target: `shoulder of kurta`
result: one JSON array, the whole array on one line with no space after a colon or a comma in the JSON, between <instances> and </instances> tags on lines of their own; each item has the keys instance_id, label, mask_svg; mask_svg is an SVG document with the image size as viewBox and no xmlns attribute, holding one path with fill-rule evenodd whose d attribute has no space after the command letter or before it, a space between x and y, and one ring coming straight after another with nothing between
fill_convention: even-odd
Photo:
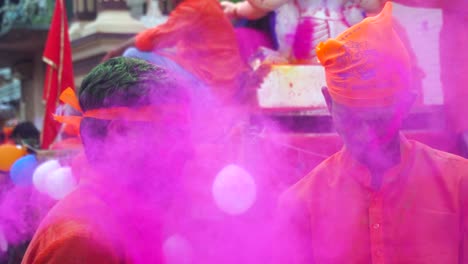
<instances>
[{"instance_id":1,"label":"shoulder of kurta","mask_svg":"<svg viewBox=\"0 0 468 264\"><path fill-rule=\"evenodd\" d=\"M460 156L432 148L422 143L415 141L411 141L414 147L415 159L424 159L425 164L434 168L438 168L441 173L441 175L447 183L459 185L464 181L468 181L468 160ZM420 160L415 162L421 162Z\"/></svg>"},{"instance_id":2,"label":"shoulder of kurta","mask_svg":"<svg viewBox=\"0 0 468 264\"><path fill-rule=\"evenodd\" d=\"M305 192L310 192L310 189L315 187L318 184L326 182L329 176L335 173L334 171L340 167L341 161L342 151L341 151L334 154L326 159L316 166L313 170L291 187L291 189L295 189L297 191L301 192L302 189Z\"/></svg>"},{"instance_id":3,"label":"shoulder of kurta","mask_svg":"<svg viewBox=\"0 0 468 264\"><path fill-rule=\"evenodd\" d=\"M280 204L299 204L306 205L314 195L313 194L316 190L321 189L322 184L327 184L328 177L333 174L340 164L340 158L343 152L341 151L334 154L322 162L318 165L309 173L304 177L296 183L287 189L280 197Z\"/></svg>"},{"instance_id":4,"label":"shoulder of kurta","mask_svg":"<svg viewBox=\"0 0 468 264\"><path fill-rule=\"evenodd\" d=\"M443 165L445 168L453 170L459 170L460 173L468 171L468 160L460 156L433 148L417 141L409 141L413 144L415 151L420 152L431 162L437 163L439 165Z\"/></svg>"}]
</instances>

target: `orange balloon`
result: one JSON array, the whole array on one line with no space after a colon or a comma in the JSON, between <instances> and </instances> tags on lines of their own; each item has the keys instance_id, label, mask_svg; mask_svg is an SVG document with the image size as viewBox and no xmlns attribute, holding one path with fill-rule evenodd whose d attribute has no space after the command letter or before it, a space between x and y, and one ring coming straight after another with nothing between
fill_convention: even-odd
<instances>
[{"instance_id":1,"label":"orange balloon","mask_svg":"<svg viewBox=\"0 0 468 264\"><path fill-rule=\"evenodd\" d=\"M20 146L19 146L11 144L2 144L4 145L0 145L0 171L9 171L14 162L27 154L27 149Z\"/></svg>"}]
</instances>

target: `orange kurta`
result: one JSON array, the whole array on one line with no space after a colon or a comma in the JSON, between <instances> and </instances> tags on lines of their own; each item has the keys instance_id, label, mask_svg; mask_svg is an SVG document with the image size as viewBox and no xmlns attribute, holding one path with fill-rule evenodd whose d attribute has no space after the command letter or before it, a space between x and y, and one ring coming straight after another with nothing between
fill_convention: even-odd
<instances>
[{"instance_id":1,"label":"orange kurta","mask_svg":"<svg viewBox=\"0 0 468 264\"><path fill-rule=\"evenodd\" d=\"M118 255L114 253L102 245L98 240L94 238L89 229L78 222L70 221L65 221L60 223L56 223L46 230L41 230L34 238L29 247L27 252L24 257L22 263L41 264L41 263L54 264L81 263L100 264L127 263L120 259Z\"/></svg>"},{"instance_id":2,"label":"orange kurta","mask_svg":"<svg viewBox=\"0 0 468 264\"><path fill-rule=\"evenodd\" d=\"M371 191L371 177L368 169L350 157L347 151L343 149L326 160L304 178L287 191L282 198L282 220L287 222L282 228L282 241L288 241L280 258L282 263L454 263L468 263L468 160L457 156L436 150L415 141L407 140L402 137L402 162L388 171L384 176L382 188L378 191Z\"/></svg>"},{"instance_id":3,"label":"orange kurta","mask_svg":"<svg viewBox=\"0 0 468 264\"><path fill-rule=\"evenodd\" d=\"M90 182L81 185L73 192L57 203L42 222L29 246L22 263L27 264L45 264L88 263L88 264L162 263L160 235L160 230L157 219L158 214L149 215L151 227L145 226L141 219L141 212L138 208L138 203L131 199L126 200L119 191L114 191L103 192ZM143 242L149 244L146 248L141 247Z\"/></svg>"},{"instance_id":4,"label":"orange kurta","mask_svg":"<svg viewBox=\"0 0 468 264\"><path fill-rule=\"evenodd\" d=\"M171 13L168 22L140 33L136 38L136 47L143 51L153 51L160 55L170 58L209 85L214 86L216 92L224 98L232 95L237 91L239 83L237 79L240 73L245 70L240 54L235 33L230 21L225 16L218 0L185 0Z\"/></svg>"},{"instance_id":5,"label":"orange kurta","mask_svg":"<svg viewBox=\"0 0 468 264\"><path fill-rule=\"evenodd\" d=\"M103 216L109 216L109 214L104 215L100 212L109 212L109 208L96 196L86 190L80 188L61 201L52 209L44 220L33 238L23 259L22 264L39 264L43 263L52 264L81 263L97 264L126 263L121 252L109 244L100 225L106 221L108 225L112 225L111 217L104 219ZM98 222L92 219L94 215L99 215L102 219Z\"/></svg>"}]
</instances>

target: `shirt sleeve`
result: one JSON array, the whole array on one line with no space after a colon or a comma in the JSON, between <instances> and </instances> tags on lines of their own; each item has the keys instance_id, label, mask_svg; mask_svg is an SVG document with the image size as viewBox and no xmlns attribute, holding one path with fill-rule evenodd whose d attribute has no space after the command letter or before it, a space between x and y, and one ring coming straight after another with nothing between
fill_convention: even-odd
<instances>
[{"instance_id":1,"label":"shirt sleeve","mask_svg":"<svg viewBox=\"0 0 468 264\"><path fill-rule=\"evenodd\" d=\"M176 41L185 32L187 32L187 28L190 28L197 24L197 20L203 19L204 9L207 2L202 0L190 1L186 0L177 6L175 10L172 11L168 19L165 23L137 34L135 41L135 46L142 51L152 51L158 42L163 38L165 42L172 41Z\"/></svg>"},{"instance_id":2,"label":"shirt sleeve","mask_svg":"<svg viewBox=\"0 0 468 264\"><path fill-rule=\"evenodd\" d=\"M167 28L171 28L170 27L168 23L171 21L169 19L165 24L155 27L156 28L151 28L139 33L136 37L135 40L135 47L142 51L152 51L158 39L166 32L167 32Z\"/></svg>"}]
</instances>

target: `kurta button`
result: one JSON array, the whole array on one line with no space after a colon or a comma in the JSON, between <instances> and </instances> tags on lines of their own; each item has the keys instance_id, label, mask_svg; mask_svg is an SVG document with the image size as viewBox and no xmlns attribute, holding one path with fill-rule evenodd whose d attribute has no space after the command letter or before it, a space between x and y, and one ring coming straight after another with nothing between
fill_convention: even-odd
<instances>
[{"instance_id":1,"label":"kurta button","mask_svg":"<svg viewBox=\"0 0 468 264\"><path fill-rule=\"evenodd\" d=\"M380 228L380 224L378 223L376 223L372 225L373 229L379 229Z\"/></svg>"}]
</instances>

